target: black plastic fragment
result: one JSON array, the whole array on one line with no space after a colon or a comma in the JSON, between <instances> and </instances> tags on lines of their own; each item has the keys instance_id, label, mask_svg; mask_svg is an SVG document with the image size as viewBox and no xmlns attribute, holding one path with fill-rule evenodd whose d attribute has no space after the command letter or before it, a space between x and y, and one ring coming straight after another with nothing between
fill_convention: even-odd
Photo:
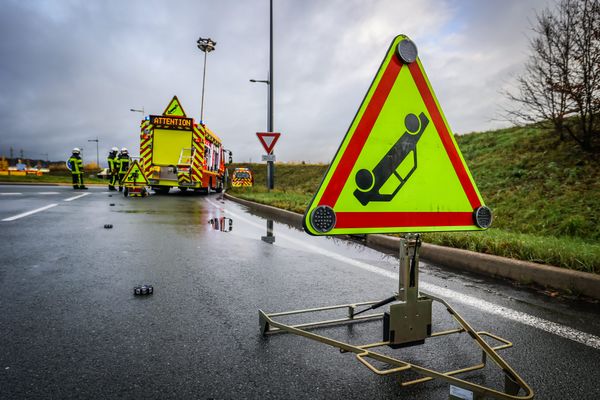
<instances>
[{"instance_id":1,"label":"black plastic fragment","mask_svg":"<svg viewBox=\"0 0 600 400\"><path fill-rule=\"evenodd\" d=\"M143 285L134 287L134 295L152 295L154 290L152 285L149 285L145 284Z\"/></svg>"}]
</instances>

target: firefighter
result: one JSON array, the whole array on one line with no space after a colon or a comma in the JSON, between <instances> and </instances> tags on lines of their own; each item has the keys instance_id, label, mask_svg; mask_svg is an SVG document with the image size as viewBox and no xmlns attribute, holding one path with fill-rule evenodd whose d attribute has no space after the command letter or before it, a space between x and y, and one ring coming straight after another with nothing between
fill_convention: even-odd
<instances>
[{"instance_id":1,"label":"firefighter","mask_svg":"<svg viewBox=\"0 0 600 400\"><path fill-rule=\"evenodd\" d=\"M83 189L85 190L89 189L83 184L83 164L79 148L75 148L72 150L72 154L67 163L67 165L71 172L72 176L73 190Z\"/></svg>"},{"instance_id":2,"label":"firefighter","mask_svg":"<svg viewBox=\"0 0 600 400\"><path fill-rule=\"evenodd\" d=\"M123 180L129 168L130 163L130 159L127 148L123 147L120 152L117 161L119 180L119 189L120 193L123 189Z\"/></svg>"},{"instance_id":3,"label":"firefighter","mask_svg":"<svg viewBox=\"0 0 600 400\"><path fill-rule=\"evenodd\" d=\"M115 186L118 178L118 154L119 150L117 147L113 147L109 153L107 158L108 164L109 173L110 173L108 189L112 191L116 190Z\"/></svg>"}]
</instances>

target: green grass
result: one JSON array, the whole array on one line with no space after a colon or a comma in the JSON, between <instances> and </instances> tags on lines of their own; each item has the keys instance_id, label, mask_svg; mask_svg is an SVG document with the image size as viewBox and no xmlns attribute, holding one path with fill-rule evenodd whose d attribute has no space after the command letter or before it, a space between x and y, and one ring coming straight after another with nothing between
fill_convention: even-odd
<instances>
[{"instance_id":1,"label":"green grass","mask_svg":"<svg viewBox=\"0 0 600 400\"><path fill-rule=\"evenodd\" d=\"M494 226L485 232L459 233L431 233L424 236L427 242L584 271L600 273L600 162L596 161L597 155L583 154L574 142L564 141L546 131L531 127L523 127L457 136L457 142L486 203L494 212ZM269 192L265 189L266 175L266 164L238 164L250 167L255 174L255 187L251 189L230 189L228 193L253 201L303 213L320 183L327 166L276 164L275 190Z\"/></svg>"},{"instance_id":2,"label":"green grass","mask_svg":"<svg viewBox=\"0 0 600 400\"><path fill-rule=\"evenodd\" d=\"M423 240L430 243L512 258L521 260L553 265L586 272L600 273L600 245L590 243L578 238L544 236L524 233L515 233L495 228L491 228L484 232L477 232L429 233L423 235Z\"/></svg>"},{"instance_id":3,"label":"green grass","mask_svg":"<svg viewBox=\"0 0 600 400\"><path fill-rule=\"evenodd\" d=\"M557 137L533 128L514 128L499 131L459 136L457 140L487 205L493 209L495 214L494 227L510 232L563 237L575 237L591 243L598 243L600 239L600 214L597 209L600 204L600 163L596 160L599 156L582 153L573 142L562 142Z\"/></svg>"},{"instance_id":4,"label":"green grass","mask_svg":"<svg viewBox=\"0 0 600 400\"><path fill-rule=\"evenodd\" d=\"M51 173L40 176L33 175L19 176L0 176L0 182L13 183L43 183L54 184L58 183L71 184L72 180L71 176L61 173ZM91 183L100 183L107 184L107 180L100 179L95 177L91 178L87 173L84 177L84 184Z\"/></svg>"}]
</instances>

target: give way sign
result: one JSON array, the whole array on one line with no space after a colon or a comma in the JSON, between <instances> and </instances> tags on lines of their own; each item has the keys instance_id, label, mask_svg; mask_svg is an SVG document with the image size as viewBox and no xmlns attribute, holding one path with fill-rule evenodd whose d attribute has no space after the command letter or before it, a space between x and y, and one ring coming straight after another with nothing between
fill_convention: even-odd
<instances>
[{"instance_id":1,"label":"give way sign","mask_svg":"<svg viewBox=\"0 0 600 400\"><path fill-rule=\"evenodd\" d=\"M275 145L279 138L281 134L280 133L268 132L256 132L257 136L259 140L263 146L267 154L271 154L273 150Z\"/></svg>"}]
</instances>

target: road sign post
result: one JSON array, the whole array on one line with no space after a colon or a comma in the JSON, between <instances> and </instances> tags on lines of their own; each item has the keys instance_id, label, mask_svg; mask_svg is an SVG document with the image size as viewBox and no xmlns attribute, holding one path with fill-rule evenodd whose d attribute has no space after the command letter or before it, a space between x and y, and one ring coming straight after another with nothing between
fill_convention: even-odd
<instances>
[{"instance_id":1,"label":"road sign post","mask_svg":"<svg viewBox=\"0 0 600 400\"><path fill-rule=\"evenodd\" d=\"M267 154L262 156L263 161L267 161L267 187L269 190L274 189L274 166L275 156L273 153L273 149L281 134L273 132L256 132L257 136Z\"/></svg>"}]
</instances>

